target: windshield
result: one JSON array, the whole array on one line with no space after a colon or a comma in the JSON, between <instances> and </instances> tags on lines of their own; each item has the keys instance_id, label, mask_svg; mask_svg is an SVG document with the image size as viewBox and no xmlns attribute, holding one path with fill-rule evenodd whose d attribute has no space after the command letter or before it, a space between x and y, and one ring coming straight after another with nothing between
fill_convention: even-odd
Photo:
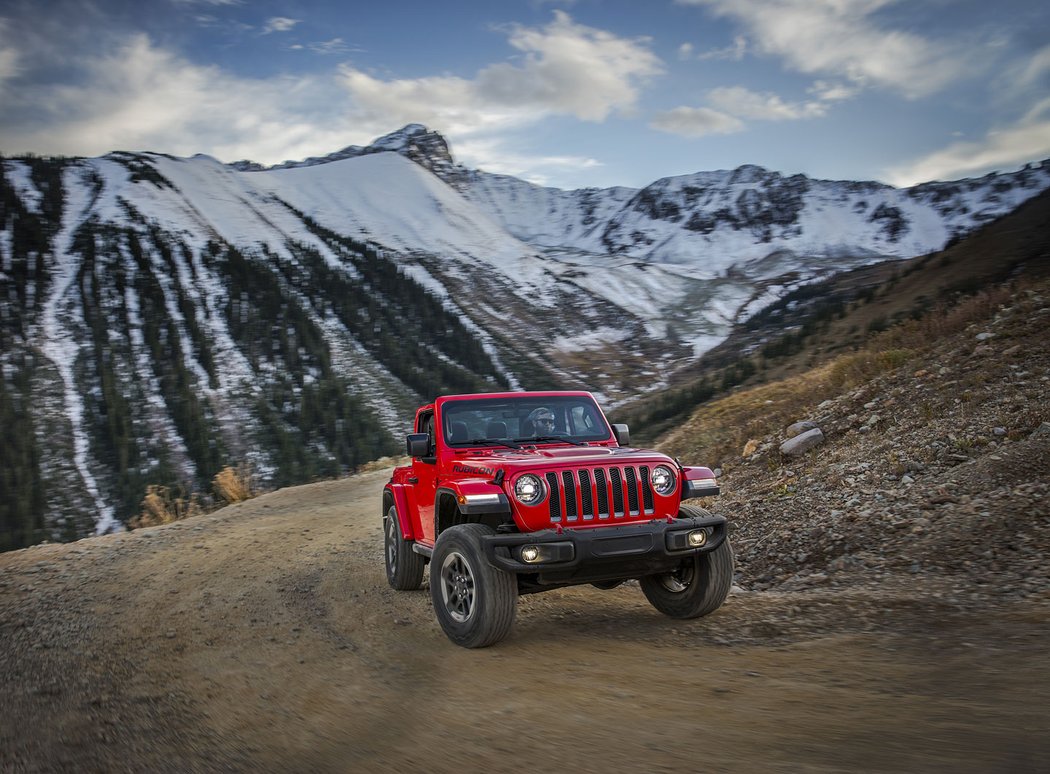
<instances>
[{"instance_id":1,"label":"windshield","mask_svg":"<svg viewBox=\"0 0 1050 774\"><path fill-rule=\"evenodd\" d=\"M608 426L593 399L588 396L543 397L524 395L520 397L455 400L445 403L442 412L442 428L445 440L450 446L495 445L485 442L500 441L511 443L542 443L564 441L570 443L580 443L609 440L610 436Z\"/></svg>"}]
</instances>

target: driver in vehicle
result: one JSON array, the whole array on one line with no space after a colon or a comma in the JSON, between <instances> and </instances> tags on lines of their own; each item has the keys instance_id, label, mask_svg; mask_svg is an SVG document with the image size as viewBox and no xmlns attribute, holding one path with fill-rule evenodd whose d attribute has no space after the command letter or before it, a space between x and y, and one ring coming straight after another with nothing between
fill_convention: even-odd
<instances>
[{"instance_id":1,"label":"driver in vehicle","mask_svg":"<svg viewBox=\"0 0 1050 774\"><path fill-rule=\"evenodd\" d=\"M554 434L555 420L555 415L549 408L543 407L539 407L531 412L528 417L527 421L530 422L533 429L532 435L535 437L542 437L549 436Z\"/></svg>"}]
</instances>

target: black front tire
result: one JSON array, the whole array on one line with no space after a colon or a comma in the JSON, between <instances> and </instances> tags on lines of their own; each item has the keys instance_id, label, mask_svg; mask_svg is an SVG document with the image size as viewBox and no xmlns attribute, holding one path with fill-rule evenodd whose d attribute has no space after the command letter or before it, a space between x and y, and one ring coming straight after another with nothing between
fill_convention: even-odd
<instances>
[{"instance_id":1,"label":"black front tire","mask_svg":"<svg viewBox=\"0 0 1050 774\"><path fill-rule=\"evenodd\" d=\"M402 536L395 505L390 505L384 518L384 550L386 561L386 573L390 586L396 590L415 590L421 587L425 563L424 557L412 551L412 541L405 540Z\"/></svg>"},{"instance_id":2,"label":"black front tire","mask_svg":"<svg viewBox=\"0 0 1050 774\"><path fill-rule=\"evenodd\" d=\"M491 565L485 558L480 542L481 536L495 533L491 528L480 524L461 524L446 529L438 536L431 562L431 597L437 619L444 632L453 643L468 648L478 648L490 646L506 638L512 629L516 613L518 592L516 576Z\"/></svg>"},{"instance_id":3,"label":"black front tire","mask_svg":"<svg viewBox=\"0 0 1050 774\"><path fill-rule=\"evenodd\" d=\"M732 583L734 568L734 557L730 542L727 537L717 549L685 559L674 571L640 578L640 584L643 592L650 603L660 612L677 619L690 619L704 616L718 609L728 596ZM694 506L682 505L679 513L684 517L707 516L707 512Z\"/></svg>"}]
</instances>

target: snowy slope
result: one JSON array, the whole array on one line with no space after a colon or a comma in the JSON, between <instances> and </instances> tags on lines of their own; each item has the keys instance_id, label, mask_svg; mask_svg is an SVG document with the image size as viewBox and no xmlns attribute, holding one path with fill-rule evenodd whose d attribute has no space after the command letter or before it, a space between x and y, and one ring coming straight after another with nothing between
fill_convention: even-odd
<instances>
[{"instance_id":1,"label":"snowy slope","mask_svg":"<svg viewBox=\"0 0 1050 774\"><path fill-rule=\"evenodd\" d=\"M472 206L453 189L419 165L394 152L383 152L334 162L315 167L282 169L244 175L247 182L280 198L323 225L340 233L363 236L399 252L424 252L472 261L480 260L513 276L518 270L518 261L536 251L513 236L483 212Z\"/></svg>"},{"instance_id":2,"label":"snowy slope","mask_svg":"<svg viewBox=\"0 0 1050 774\"><path fill-rule=\"evenodd\" d=\"M593 248L595 243L590 237L595 231L599 231L638 193L635 189L620 187L605 189L564 190L538 186L510 176L473 172L467 176L463 187L465 198L490 214L511 233L530 244L552 247L572 247L585 250Z\"/></svg>"},{"instance_id":3,"label":"snowy slope","mask_svg":"<svg viewBox=\"0 0 1050 774\"><path fill-rule=\"evenodd\" d=\"M802 175L788 177L754 166L661 179L641 190L621 189L563 191L541 187L504 176L474 173L464 195L524 241L552 247L572 248L592 253L625 254L652 262L689 266L694 276L715 277L732 267L744 267L777 252L797 254L801 270L814 261L835 269L834 261L856 257L866 260L909 257L940 249L950 239L1009 212L1050 185L1050 162L1014 173L900 189L872 182L812 180Z\"/></svg>"}]
</instances>

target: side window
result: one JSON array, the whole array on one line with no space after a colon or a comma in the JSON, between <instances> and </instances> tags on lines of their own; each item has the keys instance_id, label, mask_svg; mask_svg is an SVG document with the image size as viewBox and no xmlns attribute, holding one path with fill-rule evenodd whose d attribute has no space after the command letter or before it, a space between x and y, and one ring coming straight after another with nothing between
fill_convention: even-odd
<instances>
[{"instance_id":1,"label":"side window","mask_svg":"<svg viewBox=\"0 0 1050 774\"><path fill-rule=\"evenodd\" d=\"M429 436L427 456L432 456L436 453L435 438L435 425L433 412L420 416L417 432L421 433L425 433Z\"/></svg>"},{"instance_id":2,"label":"side window","mask_svg":"<svg viewBox=\"0 0 1050 774\"><path fill-rule=\"evenodd\" d=\"M574 432L578 434L585 435L594 434L598 426L592 412L588 411L587 406L575 406L572 410L572 416Z\"/></svg>"}]
</instances>

